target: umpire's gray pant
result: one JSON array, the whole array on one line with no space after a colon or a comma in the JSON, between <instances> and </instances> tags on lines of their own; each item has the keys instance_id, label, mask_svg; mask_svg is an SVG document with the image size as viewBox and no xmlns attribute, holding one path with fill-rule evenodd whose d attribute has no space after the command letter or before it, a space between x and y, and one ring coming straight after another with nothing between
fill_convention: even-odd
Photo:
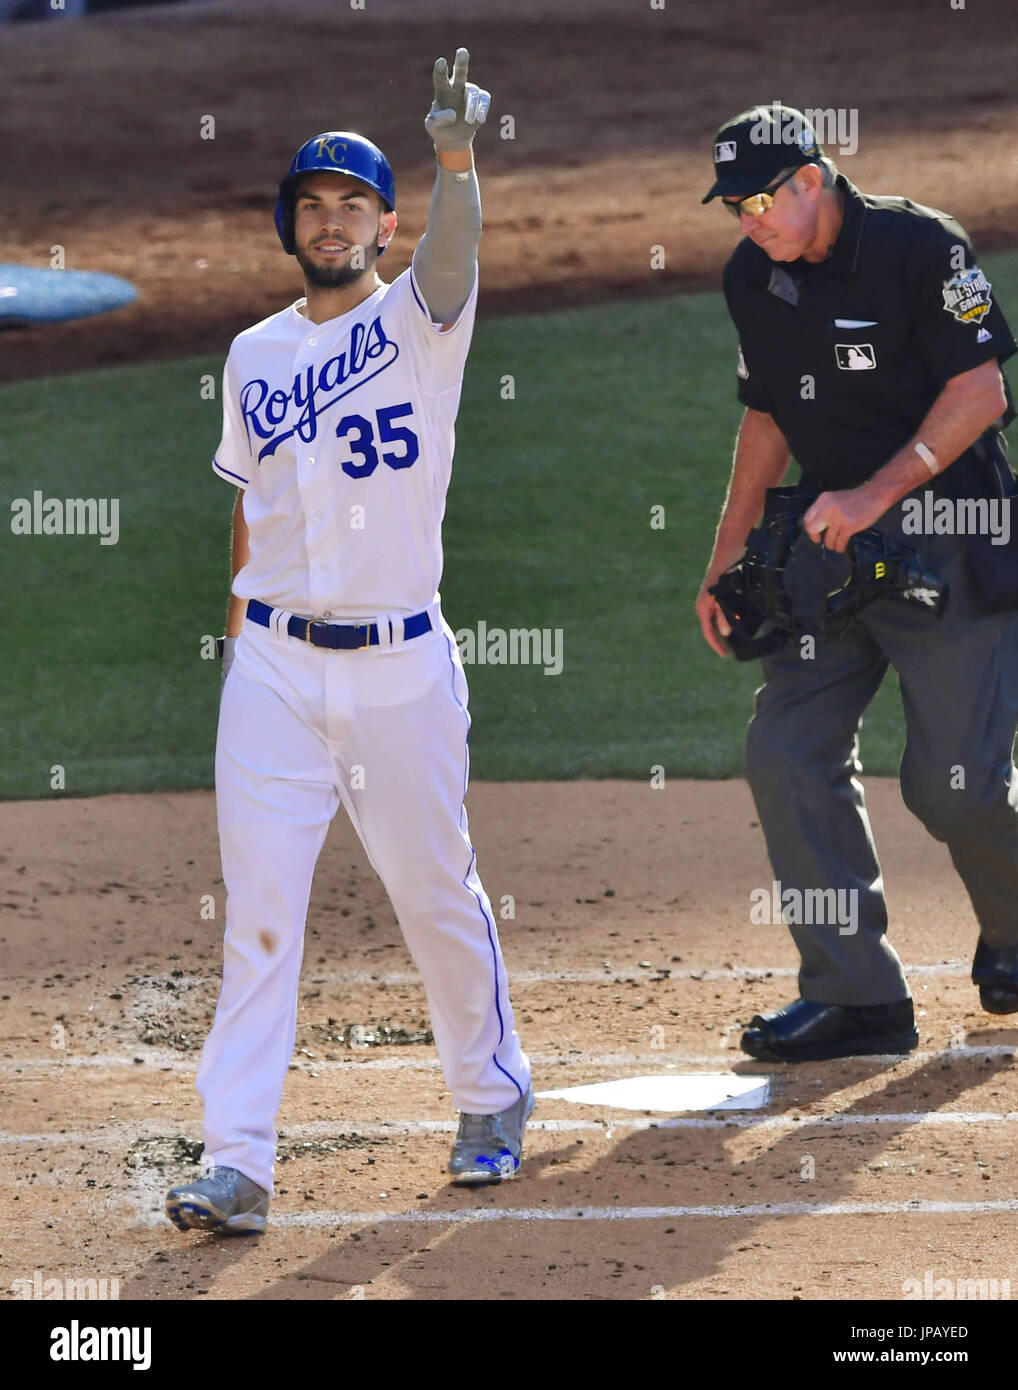
<instances>
[{"instance_id":1,"label":"umpire's gray pant","mask_svg":"<svg viewBox=\"0 0 1018 1390\"><path fill-rule=\"evenodd\" d=\"M858 929L848 935L839 923L789 926L801 956L800 993L807 1000L852 1005L890 1003L910 995L899 958L886 938L887 914L880 869L861 787L858 734L863 714L891 665L898 674L908 735L899 771L904 802L936 839L945 843L970 896L984 941L994 949L1018 943L1018 774L1011 759L1018 716L1018 610L989 615L977 605L963 538L902 536L898 524L882 518L878 529L913 546L951 590L946 613L939 618L918 605L883 598L869 605L844 637L817 642L813 659L805 659L795 637L761 663L766 683L757 691L755 714L749 725L745 764L774 872L783 890L857 889Z\"/></svg>"}]
</instances>

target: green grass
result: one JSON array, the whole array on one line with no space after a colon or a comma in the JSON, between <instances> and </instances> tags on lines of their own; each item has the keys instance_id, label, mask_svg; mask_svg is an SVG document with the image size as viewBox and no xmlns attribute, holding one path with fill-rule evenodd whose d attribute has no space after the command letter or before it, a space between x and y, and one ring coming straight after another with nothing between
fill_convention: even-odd
<instances>
[{"instance_id":1,"label":"green grass","mask_svg":"<svg viewBox=\"0 0 1018 1390\"><path fill-rule=\"evenodd\" d=\"M712 540L740 410L734 396L734 336L718 294L613 305L483 322L477 327L466 374L445 532L444 608L452 627L560 628L564 635L564 671L547 677L539 666L471 666L472 771L475 778L516 779L599 777L648 778L657 764L670 776L739 776L743 739L760 667L720 661L702 641L692 608ZM201 399L202 374L219 379L221 360L205 358L21 383L0 389L0 465L5 501L33 495L120 498L120 544L103 548L96 537L6 537L3 548L5 650L0 679L1 797L49 797L51 766L64 766L67 795L210 786L218 688L216 663L200 660L201 637L221 631L227 586L229 517L235 493L208 468L219 434L220 404ZM896 682L890 676L866 718L862 757L870 772L895 772L903 738ZM1002 302L1018 311L1018 254L987 258L986 269ZM515 400L500 398L504 374L515 378ZM651 529L651 508L664 507L665 529Z\"/></svg>"}]
</instances>

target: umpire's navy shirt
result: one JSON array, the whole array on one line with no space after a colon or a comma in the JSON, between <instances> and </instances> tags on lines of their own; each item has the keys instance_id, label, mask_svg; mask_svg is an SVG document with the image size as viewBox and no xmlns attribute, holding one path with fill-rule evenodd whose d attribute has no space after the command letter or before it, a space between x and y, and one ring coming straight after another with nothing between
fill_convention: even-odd
<instances>
[{"instance_id":1,"label":"umpire's navy shirt","mask_svg":"<svg viewBox=\"0 0 1018 1390\"><path fill-rule=\"evenodd\" d=\"M844 220L831 255L822 263L774 262L747 237L742 240L724 269L724 290L729 312L740 336L738 398L746 407L772 415L801 468L803 485L835 489L856 486L870 477L912 438L948 379L993 359L1003 362L1017 350L1014 338L986 280L976 265L967 232L949 215L903 198L863 195L841 174L836 183L845 195Z\"/></svg>"}]
</instances>

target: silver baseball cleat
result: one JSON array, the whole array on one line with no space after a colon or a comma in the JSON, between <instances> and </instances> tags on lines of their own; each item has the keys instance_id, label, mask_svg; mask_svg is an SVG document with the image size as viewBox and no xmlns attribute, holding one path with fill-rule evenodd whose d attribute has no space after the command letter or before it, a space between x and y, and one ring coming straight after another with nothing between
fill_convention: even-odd
<instances>
[{"instance_id":1,"label":"silver baseball cleat","mask_svg":"<svg viewBox=\"0 0 1018 1390\"><path fill-rule=\"evenodd\" d=\"M194 1182L178 1185L169 1192L166 1199L166 1213L170 1221L181 1230L196 1229L227 1234L259 1234L266 1230L269 1196L267 1191L232 1167L216 1167Z\"/></svg>"},{"instance_id":2,"label":"silver baseball cleat","mask_svg":"<svg viewBox=\"0 0 1018 1390\"><path fill-rule=\"evenodd\" d=\"M461 1112L459 1126L448 1169L453 1175L454 1185L477 1185L500 1182L514 1177L520 1165L524 1130L535 1105L532 1086L526 1094L506 1110L494 1114L480 1115Z\"/></svg>"}]
</instances>

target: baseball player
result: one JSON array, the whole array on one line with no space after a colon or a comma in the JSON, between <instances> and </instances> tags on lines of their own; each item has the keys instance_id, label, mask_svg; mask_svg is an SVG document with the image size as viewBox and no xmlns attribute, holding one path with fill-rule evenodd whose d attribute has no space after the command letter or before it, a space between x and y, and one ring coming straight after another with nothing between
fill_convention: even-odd
<instances>
[{"instance_id":1,"label":"baseball player","mask_svg":"<svg viewBox=\"0 0 1018 1390\"><path fill-rule=\"evenodd\" d=\"M467 687L456 644L440 609L441 529L463 373L474 322L481 210L471 145L491 97L467 80L468 52L460 48L450 77L445 58L434 65L434 100L426 119L438 165L427 226L407 270L387 284L376 268L397 226L393 173L382 152L358 133L329 131L303 144L280 186L275 218L280 240L304 271L305 297L236 337L224 372L224 426L213 469L239 490L234 515L233 568L216 757L217 815L227 899L222 991L195 1081L205 1110L203 1175L169 1192L166 1212L175 1225L239 1233L264 1231L273 1184L276 1115L295 1038L297 990L311 879L331 821L342 803L393 903L406 943L423 977L440 1063L461 1119L448 1170L460 1185L496 1182L515 1176L533 1100L529 1064L517 1038L494 916L477 873L464 806L468 772Z\"/></svg>"},{"instance_id":2,"label":"baseball player","mask_svg":"<svg viewBox=\"0 0 1018 1390\"><path fill-rule=\"evenodd\" d=\"M749 1022L741 1047L754 1058L778 1062L910 1050L917 1045L912 998L898 956L886 938L887 907L861 784L857 736L862 715L891 665L900 679L907 731L900 777L904 801L949 852L970 896L981 931L971 972L985 1010L1018 1013L1018 781L1012 755L1018 709L1018 558L976 534L912 534L903 499L997 498L1015 489L1000 431L1014 415L999 364L1016 352L1014 339L961 226L949 215L902 198L866 196L836 171L803 113L776 104L745 111L720 128L714 144L715 182L703 202L720 197L743 234L723 274L728 309L739 333L738 397L745 408L727 497L697 609L705 640L722 656L732 629L710 588L737 559L792 456L803 470L800 487L816 494L802 521L810 540L842 555L855 534L873 526L894 542L914 547L924 565L949 586L950 601L939 618L919 604L873 602L842 635L808 644L791 639L761 659L764 677L748 733L746 765L776 881L803 901L832 889L857 910L818 922L790 909L792 934L801 955L798 1000Z\"/></svg>"}]
</instances>

